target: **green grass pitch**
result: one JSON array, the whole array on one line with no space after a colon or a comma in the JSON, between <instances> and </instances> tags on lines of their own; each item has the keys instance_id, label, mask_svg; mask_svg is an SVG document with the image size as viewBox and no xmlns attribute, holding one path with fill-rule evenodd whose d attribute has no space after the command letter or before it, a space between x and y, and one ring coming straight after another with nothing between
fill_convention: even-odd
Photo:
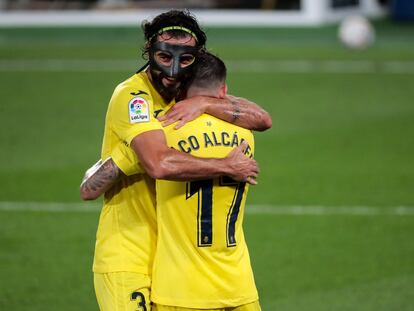
<instances>
[{"instance_id":1,"label":"green grass pitch","mask_svg":"<svg viewBox=\"0 0 414 311\"><path fill-rule=\"evenodd\" d=\"M245 229L263 310L307 311L358 310L365 311L414 310L414 211L414 26L381 22L376 25L378 39L375 46L365 51L349 51L337 43L335 27L303 29L207 29L208 47L226 61L229 71L228 81L230 92L256 101L272 114L274 125L271 130L256 135L256 156L261 168L259 185L251 189L247 205L267 205L271 209L300 207L304 208L322 207L323 213L249 213L245 218ZM39 29L0 29L0 310L97 310L93 289L91 268L98 211L84 212L69 208L79 203L78 186L84 171L99 156L106 106L115 85L129 76L144 63L139 56L143 33L133 28L67 28ZM391 208L406 206L402 214L390 213ZM359 206L365 212L353 214L351 209ZM26 205L36 209L17 208Z\"/></svg>"}]
</instances>

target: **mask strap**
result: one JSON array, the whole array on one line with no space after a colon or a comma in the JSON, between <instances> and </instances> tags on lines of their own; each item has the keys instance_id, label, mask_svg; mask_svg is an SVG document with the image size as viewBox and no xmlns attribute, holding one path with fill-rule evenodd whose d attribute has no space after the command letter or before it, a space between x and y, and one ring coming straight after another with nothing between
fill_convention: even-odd
<instances>
[{"instance_id":1,"label":"mask strap","mask_svg":"<svg viewBox=\"0 0 414 311\"><path fill-rule=\"evenodd\" d=\"M139 70L136 71L136 73L138 73L142 71L148 67L150 63L148 62L146 62L146 64L142 66Z\"/></svg>"}]
</instances>

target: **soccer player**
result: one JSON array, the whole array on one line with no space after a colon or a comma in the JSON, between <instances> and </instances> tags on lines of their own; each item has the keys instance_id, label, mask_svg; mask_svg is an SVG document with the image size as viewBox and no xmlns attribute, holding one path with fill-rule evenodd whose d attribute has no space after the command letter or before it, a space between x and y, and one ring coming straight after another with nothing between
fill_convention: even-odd
<instances>
[{"instance_id":1,"label":"soccer player","mask_svg":"<svg viewBox=\"0 0 414 311\"><path fill-rule=\"evenodd\" d=\"M152 290L151 299L155 304L152 309L158 311L197 310L214 310L255 311L260 310L257 293L247 248L242 229L243 216L248 186L245 182L237 182L226 176L212 179L184 182L156 180L158 234L152 279ZM202 157L225 157L230 150L244 141L249 142L245 153L252 158L254 151L254 140L251 131L223 121L210 115L204 114L176 131L171 125L165 128L168 145L178 150ZM224 98L226 91L226 71L223 61L207 53L198 64L194 79L187 94L190 98L196 95Z\"/></svg>"},{"instance_id":2,"label":"soccer player","mask_svg":"<svg viewBox=\"0 0 414 311\"><path fill-rule=\"evenodd\" d=\"M107 112L101 158L112 158L97 170L98 182L87 179L81 185L82 198L86 198L97 189L106 191L98 228L93 269L96 295L101 310L135 310L137 306L145 310L150 310L149 299L150 275L156 243L155 185L154 178L164 178L180 180L189 180L227 175L237 180L252 182L257 174L257 167L255 161L246 157L242 152L244 147L240 146L223 159L214 158L202 159L172 149L167 146L161 124L155 119L155 115L168 104L173 105L175 99L183 88L183 84L191 77L191 71L206 40L205 34L191 15L182 11L171 11L158 16L151 22L144 24L144 32L146 40L145 51L149 58L149 65L119 85L115 90L110 102ZM217 100L213 106L209 101L211 115L220 106L224 107L229 106L227 116L219 112L220 117L234 119L238 122L267 114L255 105L241 99L231 100L227 99ZM134 171L143 173L124 177L120 180L121 175L114 165L121 167L132 159L135 164ZM134 151L129 159L117 151L116 147L121 144ZM110 189L101 187L107 179L120 181ZM256 128L264 127L262 118L256 118ZM242 113L253 110L259 113ZM108 173L99 169L110 169Z\"/></svg>"}]
</instances>

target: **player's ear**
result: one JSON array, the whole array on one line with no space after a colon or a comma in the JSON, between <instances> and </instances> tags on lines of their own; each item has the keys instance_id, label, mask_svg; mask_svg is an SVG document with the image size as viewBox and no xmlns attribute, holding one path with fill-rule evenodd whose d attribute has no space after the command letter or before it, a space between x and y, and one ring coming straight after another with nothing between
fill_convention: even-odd
<instances>
[{"instance_id":1,"label":"player's ear","mask_svg":"<svg viewBox=\"0 0 414 311\"><path fill-rule=\"evenodd\" d=\"M228 91L227 84L225 83L220 87L220 91L219 96L221 98L225 98L227 94L227 89Z\"/></svg>"}]
</instances>

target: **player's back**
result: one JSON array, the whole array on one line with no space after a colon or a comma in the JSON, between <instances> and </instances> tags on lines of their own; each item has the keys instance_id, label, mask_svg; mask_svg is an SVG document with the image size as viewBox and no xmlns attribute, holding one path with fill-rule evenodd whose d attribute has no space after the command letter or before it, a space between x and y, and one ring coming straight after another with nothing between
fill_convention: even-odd
<instances>
[{"instance_id":1,"label":"player's back","mask_svg":"<svg viewBox=\"0 0 414 311\"><path fill-rule=\"evenodd\" d=\"M158 240L153 272L152 300L160 304L193 308L218 308L241 305L255 301L258 297L251 268L249 255L242 228L245 203L248 187L247 183L238 183L225 176L218 179L188 182L157 181L157 206ZM208 115L204 115L174 131L171 126L165 130L169 146L181 151L200 157L224 157L244 140L248 142L247 156L254 153L254 140L251 132Z\"/></svg>"}]
</instances>

